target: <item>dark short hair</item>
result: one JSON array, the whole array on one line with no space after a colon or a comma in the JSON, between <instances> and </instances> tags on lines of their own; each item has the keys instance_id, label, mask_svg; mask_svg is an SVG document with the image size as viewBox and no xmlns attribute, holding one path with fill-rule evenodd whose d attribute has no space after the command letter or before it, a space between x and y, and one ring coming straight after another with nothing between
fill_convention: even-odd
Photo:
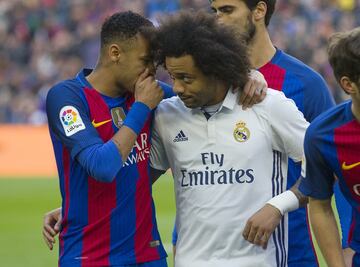
<instances>
[{"instance_id":1,"label":"dark short hair","mask_svg":"<svg viewBox=\"0 0 360 267\"><path fill-rule=\"evenodd\" d=\"M272 16L275 10L276 0L241 0L244 1L247 6L250 10L254 10L258 3L260 2L264 2L267 6L267 11L265 17L265 25L268 26L270 22Z\"/></svg>"},{"instance_id":2,"label":"dark short hair","mask_svg":"<svg viewBox=\"0 0 360 267\"><path fill-rule=\"evenodd\" d=\"M346 76L353 82L359 85L360 81L360 27L359 27L347 32L340 32L333 34L330 38L328 47L329 61L333 69L334 75L338 82L340 81L341 77Z\"/></svg>"},{"instance_id":3,"label":"dark short hair","mask_svg":"<svg viewBox=\"0 0 360 267\"><path fill-rule=\"evenodd\" d=\"M127 11L125 12L119 12L114 14L106 19L103 24L101 30L101 47L110 43L116 40L124 41L132 38L139 33L141 33L148 27L153 27L153 25L150 21L138 14L131 11Z\"/></svg>"},{"instance_id":4,"label":"dark short hair","mask_svg":"<svg viewBox=\"0 0 360 267\"><path fill-rule=\"evenodd\" d=\"M229 86L236 86L242 89L248 80L248 74L250 65L245 42L239 40L229 27L222 26L217 23L215 17L204 12L196 12L184 11L168 17L164 20L160 22L160 26L153 35L152 45L155 52L155 60L161 65L165 67L165 61L166 57L180 57L186 55L192 56L196 66L206 76L215 78L226 83Z\"/></svg>"}]
</instances>

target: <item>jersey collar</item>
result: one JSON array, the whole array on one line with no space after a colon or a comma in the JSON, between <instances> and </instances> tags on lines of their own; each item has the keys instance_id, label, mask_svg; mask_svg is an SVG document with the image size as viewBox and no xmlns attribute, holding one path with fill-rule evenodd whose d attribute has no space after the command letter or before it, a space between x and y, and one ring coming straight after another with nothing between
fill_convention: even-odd
<instances>
[{"instance_id":1,"label":"jersey collar","mask_svg":"<svg viewBox=\"0 0 360 267\"><path fill-rule=\"evenodd\" d=\"M275 54L270 61L271 63L276 64L280 59L283 53L281 50L276 47L275 48L276 50Z\"/></svg>"},{"instance_id":2,"label":"jersey collar","mask_svg":"<svg viewBox=\"0 0 360 267\"><path fill-rule=\"evenodd\" d=\"M91 84L87 81L86 76L87 76L94 70L92 69L87 69L86 68L82 69L76 76L76 79L81 83L83 87L89 88L93 88Z\"/></svg>"},{"instance_id":3,"label":"jersey collar","mask_svg":"<svg viewBox=\"0 0 360 267\"><path fill-rule=\"evenodd\" d=\"M221 108L219 109L222 110L224 108L226 108L230 110L233 110L237 104L238 95L238 91L233 92L232 88L229 88L229 89L226 96L224 100Z\"/></svg>"},{"instance_id":4,"label":"jersey collar","mask_svg":"<svg viewBox=\"0 0 360 267\"><path fill-rule=\"evenodd\" d=\"M229 88L229 89L221 106L218 112L219 112L224 108L226 108L232 111L237 103L237 92L233 93L232 90L233 92L232 88ZM193 113L202 112L202 107L193 108L193 109L186 107L183 102L184 107L189 110Z\"/></svg>"}]
</instances>

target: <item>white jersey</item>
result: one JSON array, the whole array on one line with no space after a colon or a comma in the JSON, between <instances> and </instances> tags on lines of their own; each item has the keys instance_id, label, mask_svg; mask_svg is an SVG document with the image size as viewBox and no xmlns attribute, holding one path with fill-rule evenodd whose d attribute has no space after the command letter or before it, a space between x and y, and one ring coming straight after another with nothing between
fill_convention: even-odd
<instances>
[{"instance_id":1,"label":"white jersey","mask_svg":"<svg viewBox=\"0 0 360 267\"><path fill-rule=\"evenodd\" d=\"M219 111L207 120L201 109L188 109L178 97L165 100L156 109L153 133L151 159L152 168L163 170L171 168L174 178L177 213L176 223L178 235L175 263L177 267L238 267L287 266L287 215L283 219L280 225L270 239L266 250L252 244L241 236L247 220L271 198L286 190L287 160L288 156L296 161L301 161L303 157L303 142L305 131L308 125L292 100L288 99L280 92L269 89L264 101L245 111L236 102L236 95L229 91Z\"/></svg>"}]
</instances>

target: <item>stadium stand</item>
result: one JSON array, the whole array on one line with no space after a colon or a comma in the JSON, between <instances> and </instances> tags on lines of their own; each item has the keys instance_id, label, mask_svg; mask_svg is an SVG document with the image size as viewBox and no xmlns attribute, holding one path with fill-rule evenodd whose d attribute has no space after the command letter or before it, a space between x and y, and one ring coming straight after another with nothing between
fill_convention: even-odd
<instances>
[{"instance_id":1,"label":"stadium stand","mask_svg":"<svg viewBox=\"0 0 360 267\"><path fill-rule=\"evenodd\" d=\"M14 1L0 1L0 123L24 123L40 125L46 123L46 116L44 112L44 101L49 87L58 81L73 76L81 66L93 67L95 63L97 50L99 45L98 35L99 27L105 17L116 11L125 10L132 10L151 18L155 23L157 17L164 13L174 12L180 9L187 8L199 9L208 7L208 0L119 0L115 1L107 0L12 0ZM360 16L356 16L360 11L360 0L278 0L277 11L272 21L270 28L274 43L280 48L304 61L322 74L328 82L337 102L341 102L344 97L337 88L332 72L327 60L326 49L327 38L335 31L349 30L360 25Z\"/></svg>"}]
</instances>

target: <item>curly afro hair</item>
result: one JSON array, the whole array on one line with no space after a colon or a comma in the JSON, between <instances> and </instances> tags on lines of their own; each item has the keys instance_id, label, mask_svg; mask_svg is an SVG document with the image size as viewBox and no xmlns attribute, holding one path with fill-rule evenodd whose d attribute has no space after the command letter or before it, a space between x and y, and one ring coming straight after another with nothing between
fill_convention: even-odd
<instances>
[{"instance_id":1,"label":"curly afro hair","mask_svg":"<svg viewBox=\"0 0 360 267\"><path fill-rule=\"evenodd\" d=\"M243 88L248 80L248 76L250 65L246 46L244 41L236 37L234 33L227 27L218 24L214 16L203 12L196 12L184 11L166 18L160 22L160 27L151 31L151 43L153 47L155 59L159 65L163 65L166 69L165 62L166 57L180 57L186 55L192 56L197 67L207 76L212 77L224 82L229 86Z\"/></svg>"}]
</instances>

